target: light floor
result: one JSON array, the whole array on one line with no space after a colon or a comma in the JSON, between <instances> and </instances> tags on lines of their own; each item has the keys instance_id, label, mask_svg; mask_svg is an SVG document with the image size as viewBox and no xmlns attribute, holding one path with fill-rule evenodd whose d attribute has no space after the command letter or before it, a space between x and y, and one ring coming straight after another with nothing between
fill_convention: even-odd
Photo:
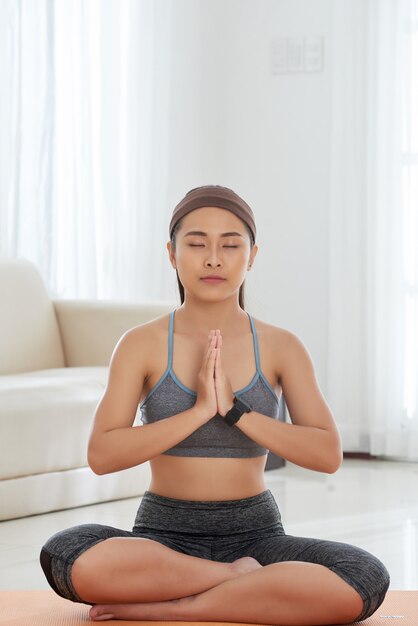
<instances>
[{"instance_id":1,"label":"light floor","mask_svg":"<svg viewBox=\"0 0 418 626\"><path fill-rule=\"evenodd\" d=\"M382 461L345 460L340 470L334 475L319 474L289 464L283 469L266 472L267 486L273 493L280 508L285 529L288 534L317 537L351 543L370 551L383 561L391 574L391 589L418 590L418 464ZM107 524L131 530L139 499L128 499L0 523L0 589L37 589L49 587L38 564L38 554L44 540L60 529L81 523L92 522Z\"/></svg>"}]
</instances>

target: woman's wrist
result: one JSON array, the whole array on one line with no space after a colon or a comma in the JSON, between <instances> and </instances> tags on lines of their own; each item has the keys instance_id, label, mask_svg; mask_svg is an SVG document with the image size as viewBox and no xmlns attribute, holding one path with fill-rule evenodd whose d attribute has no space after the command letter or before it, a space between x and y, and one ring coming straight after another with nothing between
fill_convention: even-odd
<instances>
[{"instance_id":1,"label":"woman's wrist","mask_svg":"<svg viewBox=\"0 0 418 626\"><path fill-rule=\"evenodd\" d=\"M248 413L252 410L250 406L239 398L234 397L233 405L224 416L224 420L227 425L232 426L237 423L240 418L246 413Z\"/></svg>"},{"instance_id":2,"label":"woman's wrist","mask_svg":"<svg viewBox=\"0 0 418 626\"><path fill-rule=\"evenodd\" d=\"M200 422L201 424L202 425L208 422L208 421L214 417L214 415L210 415L209 416L208 411L196 404L192 407L191 407L190 411L193 416L194 421Z\"/></svg>"}]
</instances>

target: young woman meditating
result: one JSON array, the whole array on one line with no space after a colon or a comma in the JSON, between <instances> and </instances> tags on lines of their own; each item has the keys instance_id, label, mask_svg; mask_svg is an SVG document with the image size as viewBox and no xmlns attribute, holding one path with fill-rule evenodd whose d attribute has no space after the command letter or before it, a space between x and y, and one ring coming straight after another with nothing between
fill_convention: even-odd
<instances>
[{"instance_id":1,"label":"young woman meditating","mask_svg":"<svg viewBox=\"0 0 418 626\"><path fill-rule=\"evenodd\" d=\"M93 605L89 612L92 620L116 619L247 622L283 625L343 624L367 618L379 607L389 587L389 574L381 562L371 554L350 544L286 535L278 507L264 480L264 469L268 450L304 468L333 474L342 461L340 439L330 410L320 391L309 354L295 334L252 317L244 308L243 284L257 254L255 217L247 203L229 188L205 185L189 192L174 209L169 228L168 254L179 283L181 305L170 313L128 330L120 339L112 355L107 387L96 409L88 450L89 465L99 475L150 462L153 479L141 500L132 532L98 524L83 524L59 532L48 540L41 551L41 563L51 587L63 597ZM283 392L292 424L278 421L279 398ZM141 408L142 426L133 426L138 404Z\"/></svg>"}]
</instances>

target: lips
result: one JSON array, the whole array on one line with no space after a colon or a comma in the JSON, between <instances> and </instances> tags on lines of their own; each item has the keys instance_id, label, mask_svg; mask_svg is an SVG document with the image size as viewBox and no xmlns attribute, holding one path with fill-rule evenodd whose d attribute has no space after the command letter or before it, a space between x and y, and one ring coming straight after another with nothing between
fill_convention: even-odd
<instances>
[{"instance_id":1,"label":"lips","mask_svg":"<svg viewBox=\"0 0 418 626\"><path fill-rule=\"evenodd\" d=\"M217 283L224 282L225 279L219 276L213 275L210 276L202 277L201 280L207 283L211 283L215 284Z\"/></svg>"}]
</instances>

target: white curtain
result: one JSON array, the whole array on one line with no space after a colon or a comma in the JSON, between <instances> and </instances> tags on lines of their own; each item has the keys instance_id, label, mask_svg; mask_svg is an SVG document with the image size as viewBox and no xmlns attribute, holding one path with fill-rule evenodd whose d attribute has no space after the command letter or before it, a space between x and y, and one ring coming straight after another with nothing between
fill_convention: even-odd
<instances>
[{"instance_id":1,"label":"white curtain","mask_svg":"<svg viewBox=\"0 0 418 626\"><path fill-rule=\"evenodd\" d=\"M418 460L418 0L340 0L333 4L332 89L333 101L330 208L330 304L328 397L340 426L345 450L367 452L374 455Z\"/></svg>"},{"instance_id":2,"label":"white curtain","mask_svg":"<svg viewBox=\"0 0 418 626\"><path fill-rule=\"evenodd\" d=\"M27 258L39 267L52 294L61 297L115 298L146 301L166 299L164 289L174 277L167 275L169 262L161 252L167 240L168 213L167 198L170 44L171 2L143 0L1 0L0 12L0 255Z\"/></svg>"}]
</instances>

